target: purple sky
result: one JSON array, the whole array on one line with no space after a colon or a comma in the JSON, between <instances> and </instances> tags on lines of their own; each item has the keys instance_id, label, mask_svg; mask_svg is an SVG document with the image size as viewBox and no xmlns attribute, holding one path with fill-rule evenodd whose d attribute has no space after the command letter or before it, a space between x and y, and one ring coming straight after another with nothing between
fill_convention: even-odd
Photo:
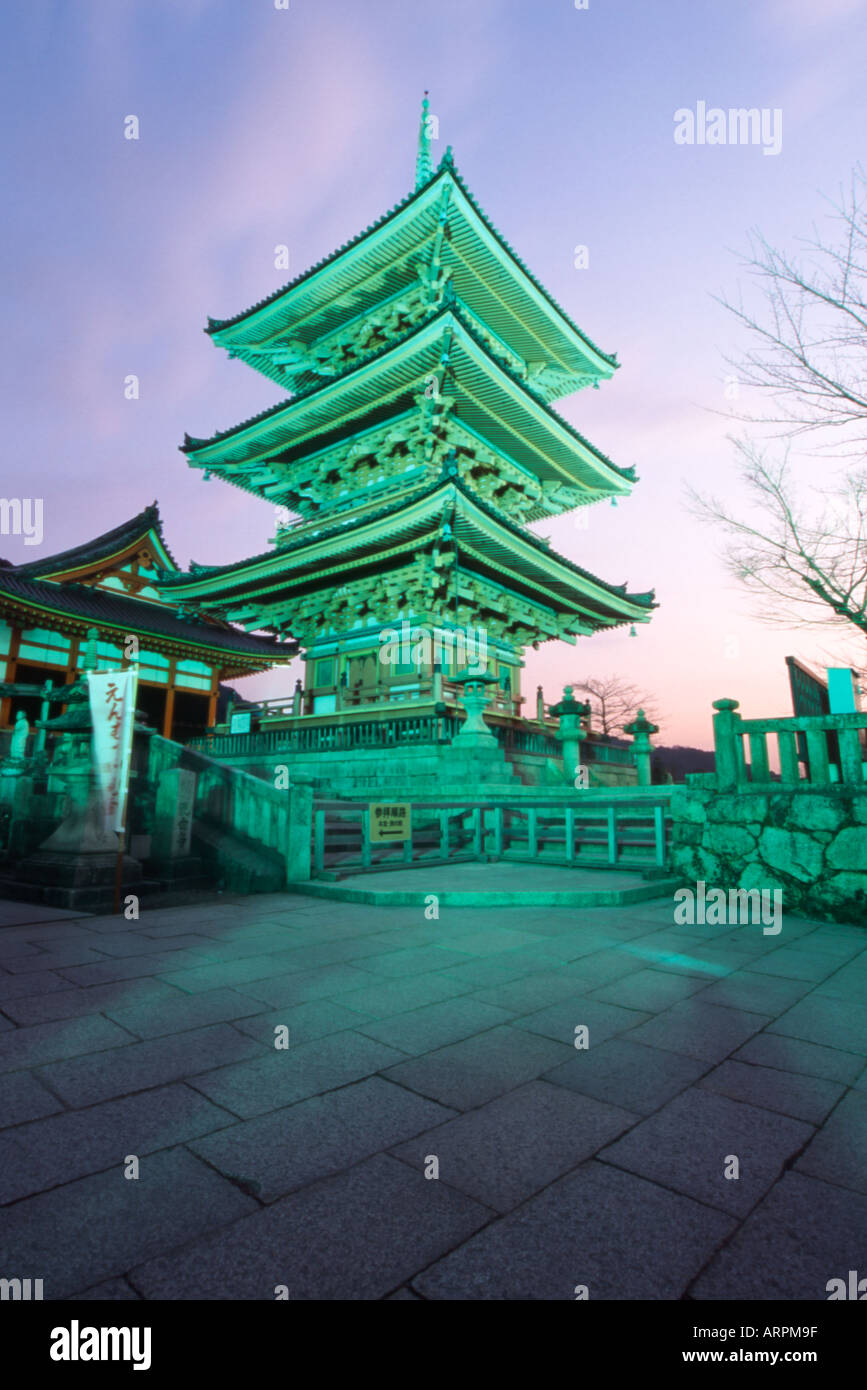
<instances>
[{"instance_id":1,"label":"purple sky","mask_svg":"<svg viewBox=\"0 0 867 1390\"><path fill-rule=\"evenodd\" d=\"M593 340L623 363L612 383L562 402L562 413L617 463L637 466L640 480L629 502L594 507L583 531L567 516L536 527L563 553L613 582L655 589L661 606L650 626L529 653L525 690L542 681L551 700L564 681L618 671L659 696L665 741L710 744L711 700L733 695L748 717L789 712L784 655L819 662L830 647L821 634L761 626L744 595L725 575L714 537L683 509L685 480L730 497L739 493L724 394L725 355L749 344L713 296L751 292L737 259L753 226L784 248L810 232L860 156L867 122L867 0L592 1L585 11L569 0L290 0L286 11L262 0L30 0L2 11L5 328L1 346L6 442L2 495L45 498L44 554L81 541L159 499L169 544L180 564L228 562L264 548L274 528L271 507L188 468L177 449L185 430L200 437L233 425L279 399L277 387L213 347L202 332L207 316L227 317L258 301L289 277L274 268L274 245L289 245L292 277L362 229L411 190L420 93L428 86L441 129L435 160L450 142L462 175L503 235ZM674 111L706 105L781 109L782 152L768 157L758 146L675 145ZM0 552L14 561L35 558L18 537L0 537ZM282 694L288 678L274 672L246 690ZM139 401L125 401L122 382L132 372L142 381ZM142 138L124 140L123 122L138 115ZM574 247L589 247L589 269L574 269ZM831 466L811 461L806 475L820 482Z\"/></svg>"}]
</instances>

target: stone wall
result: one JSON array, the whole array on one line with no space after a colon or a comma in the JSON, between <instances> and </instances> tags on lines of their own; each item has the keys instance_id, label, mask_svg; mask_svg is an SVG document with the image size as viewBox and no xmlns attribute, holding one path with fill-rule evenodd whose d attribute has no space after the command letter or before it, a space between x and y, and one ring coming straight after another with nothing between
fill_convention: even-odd
<instances>
[{"instance_id":1,"label":"stone wall","mask_svg":"<svg viewBox=\"0 0 867 1390\"><path fill-rule=\"evenodd\" d=\"M676 788L672 796L672 869L684 883L704 881L708 887L782 890L783 911L814 917L867 925L867 788L840 786L751 790L747 788L721 792L697 779L693 785Z\"/></svg>"}]
</instances>

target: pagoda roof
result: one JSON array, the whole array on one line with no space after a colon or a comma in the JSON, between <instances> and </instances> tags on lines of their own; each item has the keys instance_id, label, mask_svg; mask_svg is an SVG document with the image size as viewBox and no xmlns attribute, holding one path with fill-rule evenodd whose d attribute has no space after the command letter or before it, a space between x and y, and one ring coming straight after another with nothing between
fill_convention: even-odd
<instances>
[{"instance_id":1,"label":"pagoda roof","mask_svg":"<svg viewBox=\"0 0 867 1390\"><path fill-rule=\"evenodd\" d=\"M272 376L263 364L245 356L244 350L290 332L308 342L331 333L349 318L369 308L406 284L406 273L396 275L395 266L415 268L421 247L437 238L443 216L448 216L449 232L441 244L443 265L454 274L458 296L470 302L484 322L526 360L547 360L565 373L560 395L575 389L568 376L608 379L618 367L616 355L603 352L579 327L539 281L490 220L455 167L449 149L435 172L424 184L349 241L252 307L226 319L209 318L206 332L217 342Z\"/></svg>"},{"instance_id":2,"label":"pagoda roof","mask_svg":"<svg viewBox=\"0 0 867 1390\"><path fill-rule=\"evenodd\" d=\"M506 586L523 585L585 615L582 631L632 621L647 621L655 605L653 592L630 594L624 585L612 585L550 550L545 541L523 530L497 509L482 501L457 477L446 471L433 484L397 504L385 505L376 512L317 527L310 523L277 550L222 567L197 568L194 573L168 575L161 583L166 590L204 605L211 603L221 610L251 610L247 620L270 626L252 614L279 601L282 594L291 608L291 591L310 590L341 582L336 576L345 568L353 576L365 570L375 571L405 560L435 541L447 513L458 536L458 547L475 558Z\"/></svg>"},{"instance_id":3,"label":"pagoda roof","mask_svg":"<svg viewBox=\"0 0 867 1390\"><path fill-rule=\"evenodd\" d=\"M242 423L204 440L187 436L181 448L193 466L206 468L260 496L264 487L286 478L271 467L275 455L291 449L296 456L305 456L299 445L310 440L309 453L320 449L322 433L342 430L350 436L392 401L398 413L413 404L427 376L439 374L445 337L449 339L450 372L442 384L441 395L458 397L455 418L471 428L493 448L536 477L583 484L597 493L625 495L635 478L634 469L619 468L549 406L546 401L490 351L455 305L447 305L403 336L325 383L315 385L286 402L280 402ZM463 391L462 373L472 374L473 391Z\"/></svg>"},{"instance_id":4,"label":"pagoda roof","mask_svg":"<svg viewBox=\"0 0 867 1390\"><path fill-rule=\"evenodd\" d=\"M30 565L0 568L0 611L14 610L26 621L29 614L45 626L85 629L91 626L124 634L141 634L161 645L181 646L196 654L212 657L215 664L230 666L239 673L261 670L274 663L290 659L298 650L296 642L277 643L275 637L249 634L205 615L181 616L171 607L88 585L51 580L33 575Z\"/></svg>"},{"instance_id":5,"label":"pagoda roof","mask_svg":"<svg viewBox=\"0 0 867 1390\"><path fill-rule=\"evenodd\" d=\"M140 545L147 543L153 550L156 564L166 569L178 569L177 564L165 543L158 504L154 503L126 521L87 542L51 556L13 566L18 575L53 577L71 575L77 571L87 571L98 567L108 560L116 559Z\"/></svg>"}]
</instances>

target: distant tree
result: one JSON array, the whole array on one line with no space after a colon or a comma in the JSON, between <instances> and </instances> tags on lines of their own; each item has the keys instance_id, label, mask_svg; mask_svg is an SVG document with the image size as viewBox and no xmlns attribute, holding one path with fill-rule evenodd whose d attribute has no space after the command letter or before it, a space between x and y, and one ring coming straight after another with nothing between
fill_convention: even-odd
<instances>
[{"instance_id":1,"label":"distant tree","mask_svg":"<svg viewBox=\"0 0 867 1390\"><path fill-rule=\"evenodd\" d=\"M849 189L831 204L837 233L828 241L817 235L803 241L804 255L796 258L778 251L756 233L744 265L761 281L763 308L755 312L725 299L721 301L753 338L754 348L730 365L736 369L735 381L757 389L768 407L756 415L733 412L739 420L762 425L771 438L786 441L777 451L764 446L749 436L735 441L747 494L747 511L689 490L694 511L724 535L728 570L763 600L761 616L773 623L838 625L867 635L867 263L867 175L859 165L853 173ZM806 503L794 485L790 451L793 438L811 436L812 452L848 460L844 471L826 483L827 467L823 469L823 485Z\"/></svg>"},{"instance_id":2,"label":"distant tree","mask_svg":"<svg viewBox=\"0 0 867 1390\"><path fill-rule=\"evenodd\" d=\"M612 675L574 683L576 691L589 697L593 723L604 735L609 737L622 732L625 725L633 720L641 708L652 723L659 723L659 715L655 698L642 693L638 687L623 678Z\"/></svg>"}]
</instances>

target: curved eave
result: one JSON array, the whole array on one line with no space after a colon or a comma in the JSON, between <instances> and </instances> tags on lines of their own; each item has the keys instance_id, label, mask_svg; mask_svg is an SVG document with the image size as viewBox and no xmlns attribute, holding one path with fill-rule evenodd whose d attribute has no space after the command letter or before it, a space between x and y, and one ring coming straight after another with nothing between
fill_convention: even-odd
<instances>
[{"instance_id":1,"label":"curved eave","mask_svg":"<svg viewBox=\"0 0 867 1390\"><path fill-rule=\"evenodd\" d=\"M375 408L402 401L424 389L425 379L439 372L445 334L450 334L451 374L442 387L444 395L457 394L459 401L457 417L473 426L472 418L461 415L461 398L490 423L476 432L497 452L497 435L506 433L538 461L535 467L520 456L520 448L500 446L502 452L540 478L557 477L563 482L605 489L609 495L627 495L634 477L631 470L619 469L523 382L498 362L455 310L447 307L393 344L331 381L205 441L191 440L181 447L192 466L217 472L228 481L235 481L238 474L264 468L266 481L268 462L274 456L326 431L345 427L348 435ZM464 381L455 364L454 351L464 353L466 371L474 376ZM583 477L571 471L579 463Z\"/></svg>"},{"instance_id":2,"label":"curved eave","mask_svg":"<svg viewBox=\"0 0 867 1390\"><path fill-rule=\"evenodd\" d=\"M236 610L239 604L254 603L258 597L300 585L316 587L330 574L365 566L383 566L395 549L410 552L429 543L440 532L444 510L455 510L459 538L462 529L489 553L491 566L509 572L519 568L535 576L568 603L570 593L591 600L618 621L647 621L654 604L652 594L630 594L621 586L612 586L550 550L537 538L524 533L474 496L458 482L442 483L397 510L391 509L345 527L332 527L319 537L308 537L291 547L232 566L174 578L167 586L179 598Z\"/></svg>"},{"instance_id":3,"label":"curved eave","mask_svg":"<svg viewBox=\"0 0 867 1390\"><path fill-rule=\"evenodd\" d=\"M143 624L140 630L154 650L169 654L181 652L194 653L225 672L253 674L270 669L273 665L292 660L299 650L295 641L274 647L273 652L248 653L190 638L149 631ZM83 633L95 626L103 634L117 634L119 639L129 635L130 624L73 612L61 605L52 604L47 600L18 597L0 589L0 608L11 617L19 613L25 622L30 614L46 616L54 620L53 628L70 633ZM285 650L291 645L293 651Z\"/></svg>"},{"instance_id":4,"label":"curved eave","mask_svg":"<svg viewBox=\"0 0 867 1390\"><path fill-rule=\"evenodd\" d=\"M468 274L487 287L489 310L496 300L521 337L533 337L542 351L566 371L585 370L605 380L618 368L617 357L598 348L540 283L488 219L451 162L444 161L429 182L344 246L256 305L229 319L210 320L206 331L218 344L234 351L267 343L291 331L310 342L381 297L380 292L364 294L364 285L372 279L386 276L393 265L415 261L424 246L436 236L443 190L448 189L450 237ZM447 241L443 263L449 262ZM392 291L400 282L392 275ZM249 364L264 369L253 358Z\"/></svg>"}]
</instances>

